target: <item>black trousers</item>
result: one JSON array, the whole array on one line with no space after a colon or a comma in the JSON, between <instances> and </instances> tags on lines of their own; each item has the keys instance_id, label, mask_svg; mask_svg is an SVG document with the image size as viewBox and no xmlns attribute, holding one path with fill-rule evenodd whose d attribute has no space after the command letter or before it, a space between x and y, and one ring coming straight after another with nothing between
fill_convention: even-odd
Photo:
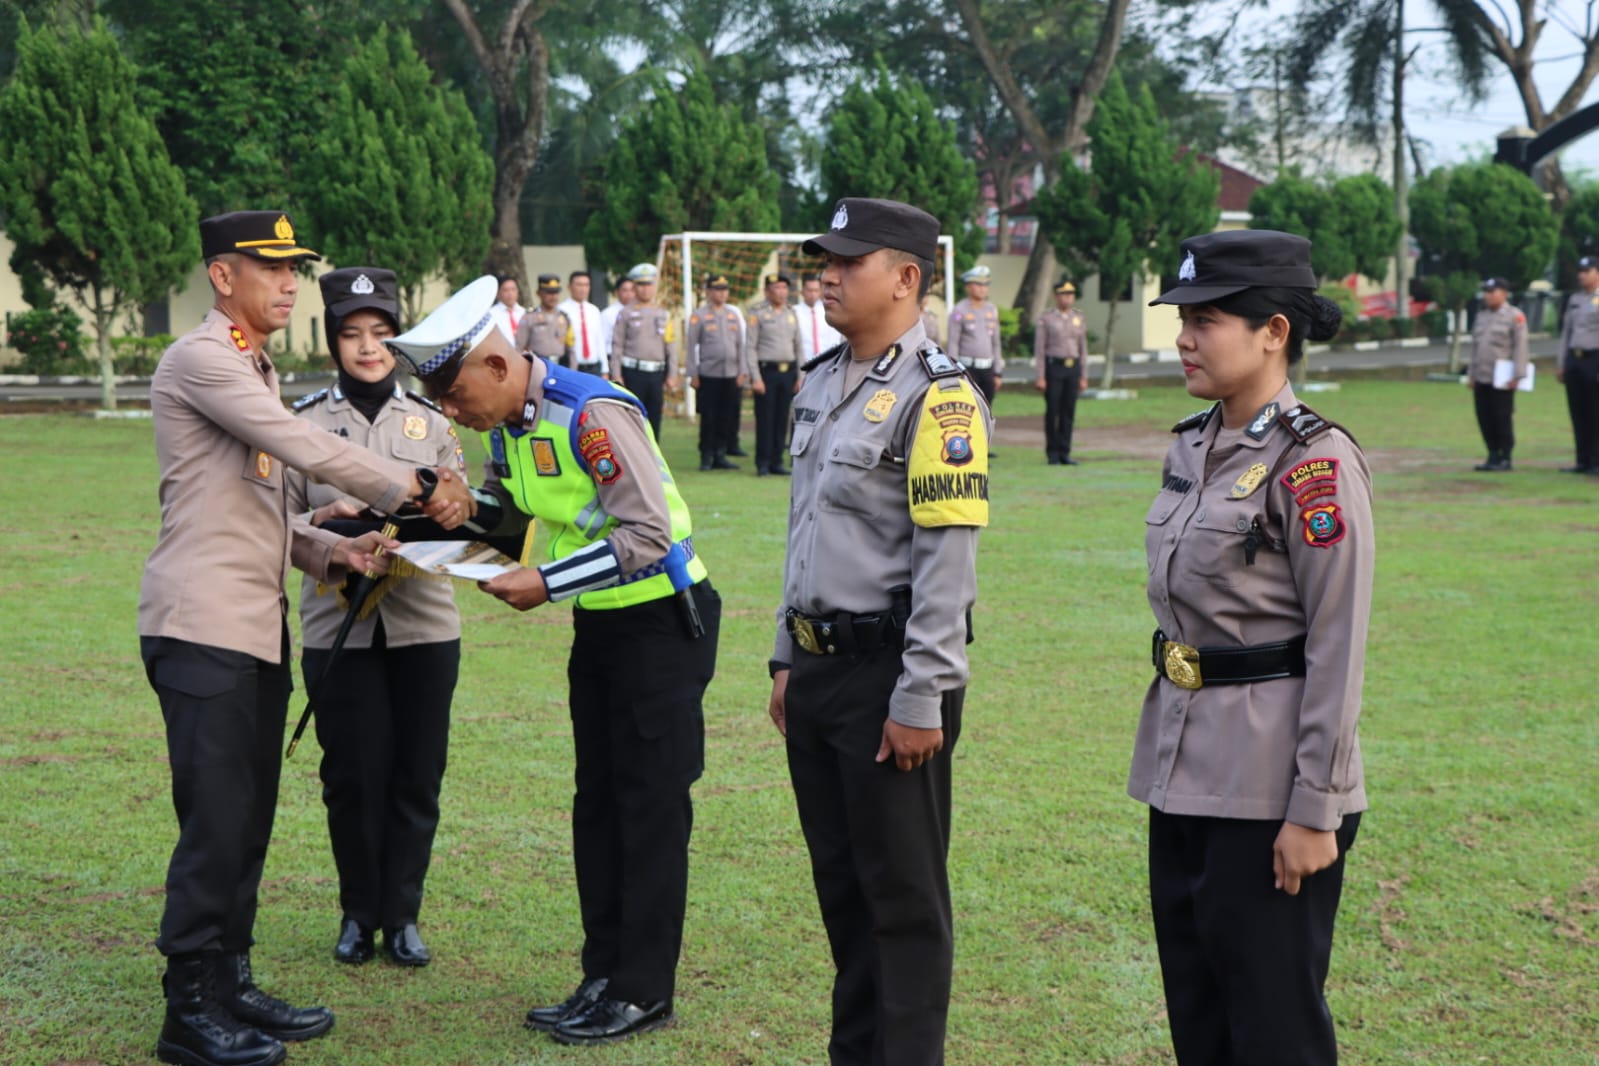
<instances>
[{"instance_id":1,"label":"black trousers","mask_svg":"<svg viewBox=\"0 0 1599 1066\"><path fill-rule=\"evenodd\" d=\"M1179 1066L1331 1066L1338 1060L1333 1022L1323 994L1331 953L1335 918L1343 883L1344 857L1355 840L1360 814L1346 815L1337 834L1339 858L1333 865L1303 880L1297 897L1273 888L1273 844L1282 823L1165 814L1152 808L1149 832L1149 871L1152 907L1173 1044Z\"/></svg>"},{"instance_id":2,"label":"black trousers","mask_svg":"<svg viewBox=\"0 0 1599 1066\"><path fill-rule=\"evenodd\" d=\"M657 439L660 439L662 415L664 408L664 389L665 371L648 372L632 368L622 367L624 386L644 404L647 418Z\"/></svg>"},{"instance_id":3,"label":"black trousers","mask_svg":"<svg viewBox=\"0 0 1599 1066\"><path fill-rule=\"evenodd\" d=\"M576 768L573 807L574 857L584 936L582 963L585 978L609 978L607 995L634 1003L672 998L685 914L689 844L693 814L689 788L704 770L703 693L714 672L722 601L707 580L692 589L705 632L697 641L688 637L675 596L615 610L574 610L574 639L568 665Z\"/></svg>"},{"instance_id":4,"label":"black trousers","mask_svg":"<svg viewBox=\"0 0 1599 1066\"><path fill-rule=\"evenodd\" d=\"M1563 375L1569 412L1574 432L1576 464L1581 467L1599 467L1599 352L1582 358L1570 358Z\"/></svg>"},{"instance_id":5,"label":"black trousers","mask_svg":"<svg viewBox=\"0 0 1599 1066\"><path fill-rule=\"evenodd\" d=\"M800 822L810 852L815 886L836 969L832 1000L833 1026L828 1055L833 1066L939 1066L942 1062L953 958L953 925L946 866L951 818L951 760L960 730L965 689L945 693L943 704L944 748L915 771L901 772L892 761L876 763L889 701L902 667L898 650L884 649L867 656L816 656L797 651L786 690L787 753Z\"/></svg>"},{"instance_id":6,"label":"black trousers","mask_svg":"<svg viewBox=\"0 0 1599 1066\"><path fill-rule=\"evenodd\" d=\"M302 667L306 688L316 696L315 730L323 752L320 771L343 916L367 928L393 929L417 921L439 815L439 796L446 763L451 703L460 663L460 640L390 648L383 646L381 619L373 648L343 650L325 682L320 681L328 665L329 649L305 648Z\"/></svg>"},{"instance_id":7,"label":"black trousers","mask_svg":"<svg viewBox=\"0 0 1599 1066\"><path fill-rule=\"evenodd\" d=\"M1485 443L1491 457L1500 455L1509 458L1514 446L1513 422L1515 390L1494 388L1491 383L1475 382L1472 390L1477 421Z\"/></svg>"},{"instance_id":8,"label":"black trousers","mask_svg":"<svg viewBox=\"0 0 1599 1066\"><path fill-rule=\"evenodd\" d=\"M1058 461L1070 457L1076 406L1079 393L1082 371L1081 367L1076 365L1068 368L1062 359L1047 358L1045 365L1045 399L1046 403L1045 424L1046 453L1049 459Z\"/></svg>"},{"instance_id":9,"label":"black trousers","mask_svg":"<svg viewBox=\"0 0 1599 1066\"><path fill-rule=\"evenodd\" d=\"M966 367L966 372L978 388L992 409L993 403L996 391L995 381L996 375L994 368L979 369L974 366Z\"/></svg>"},{"instance_id":10,"label":"black trousers","mask_svg":"<svg viewBox=\"0 0 1599 1066\"><path fill-rule=\"evenodd\" d=\"M220 951L245 951L251 947L261 878L275 814L288 701L292 687L287 628L283 628L281 663L270 663L240 652L163 637L140 637L140 649L149 682L159 698L165 724L174 806L180 832L168 866L164 912L156 945L164 956Z\"/></svg>"},{"instance_id":11,"label":"black trousers","mask_svg":"<svg viewBox=\"0 0 1599 1066\"><path fill-rule=\"evenodd\" d=\"M575 367L578 371L595 376L602 376L602 363L598 361L588 363L576 362Z\"/></svg>"},{"instance_id":12,"label":"black trousers","mask_svg":"<svg viewBox=\"0 0 1599 1066\"><path fill-rule=\"evenodd\" d=\"M736 377L710 377L702 375L698 399L700 422L699 449L703 456L727 451L729 437L736 441L738 411L740 392Z\"/></svg>"},{"instance_id":13,"label":"black trousers","mask_svg":"<svg viewBox=\"0 0 1599 1066\"><path fill-rule=\"evenodd\" d=\"M759 363L759 368L765 389L765 393L754 397L756 442L755 457L757 471L765 471L782 466L787 446L790 415L794 390L798 372L796 364L789 363L787 371L779 371L779 363Z\"/></svg>"}]
</instances>

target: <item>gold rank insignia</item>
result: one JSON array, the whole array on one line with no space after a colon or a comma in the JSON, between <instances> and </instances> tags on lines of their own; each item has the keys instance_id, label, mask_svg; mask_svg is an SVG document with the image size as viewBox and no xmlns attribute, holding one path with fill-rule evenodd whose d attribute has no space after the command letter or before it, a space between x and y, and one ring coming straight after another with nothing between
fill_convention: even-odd
<instances>
[{"instance_id":1,"label":"gold rank insignia","mask_svg":"<svg viewBox=\"0 0 1599 1066\"><path fill-rule=\"evenodd\" d=\"M277 238L281 240L294 240L294 231L292 225L285 215L281 215L274 225L274 232Z\"/></svg>"},{"instance_id":2,"label":"gold rank insignia","mask_svg":"<svg viewBox=\"0 0 1599 1066\"><path fill-rule=\"evenodd\" d=\"M425 439L427 432L426 420L421 416L414 415L405 417L403 427L403 432L406 437L413 440L421 440Z\"/></svg>"},{"instance_id":3,"label":"gold rank insignia","mask_svg":"<svg viewBox=\"0 0 1599 1066\"><path fill-rule=\"evenodd\" d=\"M868 422L877 423L883 422L889 414L897 401L897 395L889 389L879 389L868 401L863 411L863 416Z\"/></svg>"},{"instance_id":4,"label":"gold rank insignia","mask_svg":"<svg viewBox=\"0 0 1599 1066\"><path fill-rule=\"evenodd\" d=\"M1248 468L1238 479L1232 487L1230 496L1235 499L1241 499L1246 498L1255 492L1264 480L1268 472L1267 467L1262 463L1255 463Z\"/></svg>"},{"instance_id":5,"label":"gold rank insignia","mask_svg":"<svg viewBox=\"0 0 1599 1066\"><path fill-rule=\"evenodd\" d=\"M255 466L257 476L264 480L269 479L272 471L272 460L270 455L263 451L257 451Z\"/></svg>"}]
</instances>

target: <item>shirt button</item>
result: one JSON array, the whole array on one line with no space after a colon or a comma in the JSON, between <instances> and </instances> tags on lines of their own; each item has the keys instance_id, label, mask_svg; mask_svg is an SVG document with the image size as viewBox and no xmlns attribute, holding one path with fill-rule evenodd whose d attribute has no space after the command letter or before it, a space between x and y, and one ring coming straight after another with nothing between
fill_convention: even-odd
<instances>
[{"instance_id":1,"label":"shirt button","mask_svg":"<svg viewBox=\"0 0 1599 1066\"><path fill-rule=\"evenodd\" d=\"M835 411L829 415L829 420L835 422L838 420L838 413Z\"/></svg>"},{"instance_id":2,"label":"shirt button","mask_svg":"<svg viewBox=\"0 0 1599 1066\"><path fill-rule=\"evenodd\" d=\"M1195 520L1201 522L1205 520L1206 516L1206 511L1200 508L1195 515Z\"/></svg>"},{"instance_id":3,"label":"shirt button","mask_svg":"<svg viewBox=\"0 0 1599 1066\"><path fill-rule=\"evenodd\" d=\"M1240 518L1235 522L1236 528L1239 532L1247 532L1250 527L1250 523L1243 518Z\"/></svg>"}]
</instances>

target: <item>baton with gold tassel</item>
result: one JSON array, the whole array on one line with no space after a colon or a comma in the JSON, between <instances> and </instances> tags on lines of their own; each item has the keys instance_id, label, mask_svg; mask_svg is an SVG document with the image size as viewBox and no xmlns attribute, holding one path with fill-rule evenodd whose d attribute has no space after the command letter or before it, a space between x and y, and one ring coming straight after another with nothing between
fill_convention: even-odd
<instances>
[{"instance_id":1,"label":"baton with gold tassel","mask_svg":"<svg viewBox=\"0 0 1599 1066\"><path fill-rule=\"evenodd\" d=\"M355 621L359 617L364 604L378 583L377 575L368 569L357 581L349 597L349 607L329 650L328 658L287 747L285 759L292 757L318 703L317 697L322 694ZM382 537L393 540L398 532L397 523L389 520L382 529ZM374 553L374 557L383 556L384 548L380 545Z\"/></svg>"}]
</instances>

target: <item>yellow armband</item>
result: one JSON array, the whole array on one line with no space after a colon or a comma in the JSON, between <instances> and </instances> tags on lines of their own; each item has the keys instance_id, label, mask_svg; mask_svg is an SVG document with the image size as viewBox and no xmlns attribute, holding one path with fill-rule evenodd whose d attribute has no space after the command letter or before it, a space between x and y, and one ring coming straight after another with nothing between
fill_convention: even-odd
<instances>
[{"instance_id":1,"label":"yellow armband","mask_svg":"<svg viewBox=\"0 0 1599 1066\"><path fill-rule=\"evenodd\" d=\"M926 391L908 463L908 496L912 521L921 527L964 526L987 527L989 515L987 427L968 379L963 375L935 380Z\"/></svg>"}]
</instances>

